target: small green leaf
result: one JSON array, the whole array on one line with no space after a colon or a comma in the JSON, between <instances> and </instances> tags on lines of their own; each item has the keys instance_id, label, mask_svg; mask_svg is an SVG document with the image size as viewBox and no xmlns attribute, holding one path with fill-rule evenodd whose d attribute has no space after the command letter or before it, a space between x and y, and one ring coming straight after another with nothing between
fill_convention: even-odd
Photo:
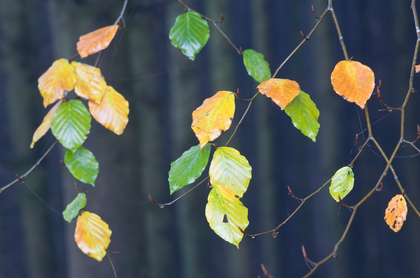
<instances>
[{"instance_id":1,"label":"small green leaf","mask_svg":"<svg viewBox=\"0 0 420 278\"><path fill-rule=\"evenodd\" d=\"M174 46L181 49L183 54L191 60L195 60L195 57L206 44L210 36L208 23L197 13L192 11L190 11L177 17L175 23L170 31L169 37L171 41Z\"/></svg>"},{"instance_id":2,"label":"small green leaf","mask_svg":"<svg viewBox=\"0 0 420 278\"><path fill-rule=\"evenodd\" d=\"M86 203L86 197L85 193L79 193L75 199L70 203L68 204L66 208L63 212L63 217L65 220L66 221L70 223L72 219L76 217L78 215L79 211L85 207Z\"/></svg>"},{"instance_id":3,"label":"small green leaf","mask_svg":"<svg viewBox=\"0 0 420 278\"><path fill-rule=\"evenodd\" d=\"M265 60L263 55L251 49L248 49L243 52L243 61L249 75L254 78L256 82L261 83L271 77L271 72L269 67L269 63Z\"/></svg>"},{"instance_id":4,"label":"small green leaf","mask_svg":"<svg viewBox=\"0 0 420 278\"><path fill-rule=\"evenodd\" d=\"M74 177L79 180L85 183L91 184L93 187L99 171L99 165L95 157L92 152L87 149L83 147L81 147L74 152L67 149L65 155L64 160L67 167Z\"/></svg>"},{"instance_id":5,"label":"small green leaf","mask_svg":"<svg viewBox=\"0 0 420 278\"><path fill-rule=\"evenodd\" d=\"M210 152L210 144L206 144L201 150L200 145L191 147L190 149L186 151L175 161L171 163L171 168L169 174L170 194L172 194L176 191L180 189L184 186L192 183L201 175L208 163Z\"/></svg>"},{"instance_id":6,"label":"small green leaf","mask_svg":"<svg viewBox=\"0 0 420 278\"><path fill-rule=\"evenodd\" d=\"M338 202L339 198L344 199L345 196L353 189L354 181L354 174L351 167L346 166L341 168L336 172L332 178L330 188L329 188L331 196Z\"/></svg>"},{"instance_id":7,"label":"small green leaf","mask_svg":"<svg viewBox=\"0 0 420 278\"><path fill-rule=\"evenodd\" d=\"M299 95L292 100L285 108L285 112L291 119L294 126L302 132L306 136L313 140L315 142L319 130L320 124L318 123L319 111L316 106L314 102L310 98L310 96L302 91L300 91Z\"/></svg>"},{"instance_id":8,"label":"small green leaf","mask_svg":"<svg viewBox=\"0 0 420 278\"><path fill-rule=\"evenodd\" d=\"M74 99L68 102L64 102L59 106L54 115L52 120L51 127L52 132L58 141L67 149L69 149L73 152L75 151L82 145L86 138L86 136L90 129L91 116L89 112L83 103L79 100Z\"/></svg>"}]
</instances>

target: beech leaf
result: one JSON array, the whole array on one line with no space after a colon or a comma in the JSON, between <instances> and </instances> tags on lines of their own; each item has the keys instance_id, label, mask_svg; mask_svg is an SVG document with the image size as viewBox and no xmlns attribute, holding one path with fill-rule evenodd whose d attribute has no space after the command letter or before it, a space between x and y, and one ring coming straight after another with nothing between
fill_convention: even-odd
<instances>
[{"instance_id":1,"label":"beech leaf","mask_svg":"<svg viewBox=\"0 0 420 278\"><path fill-rule=\"evenodd\" d=\"M100 69L86 64L80 63L73 61L71 65L74 67L75 71L76 79L75 92L79 97L100 103L105 92L106 87L106 83L104 78L101 73Z\"/></svg>"},{"instance_id":2,"label":"beech leaf","mask_svg":"<svg viewBox=\"0 0 420 278\"><path fill-rule=\"evenodd\" d=\"M271 98L273 102L277 104L282 110L297 96L298 96L301 90L299 84L293 80L285 79L271 78L261 83L258 87L260 93L265 95Z\"/></svg>"},{"instance_id":3,"label":"beech leaf","mask_svg":"<svg viewBox=\"0 0 420 278\"><path fill-rule=\"evenodd\" d=\"M97 121L105 127L118 135L122 134L128 122L129 104L127 100L111 86L106 86L105 93L100 103L97 103L93 101L88 101L89 109L92 115L95 119Z\"/></svg>"},{"instance_id":4,"label":"beech leaf","mask_svg":"<svg viewBox=\"0 0 420 278\"><path fill-rule=\"evenodd\" d=\"M102 261L103 258L106 254L106 250L110 243L110 239L112 232L109 228L108 224L101 219L98 215L87 211L85 211L78 217L75 232L75 240L79 248L82 252L98 261Z\"/></svg>"},{"instance_id":5,"label":"beech leaf","mask_svg":"<svg viewBox=\"0 0 420 278\"><path fill-rule=\"evenodd\" d=\"M339 198L344 199L347 194L353 189L354 181L354 174L352 168L351 168L347 166L341 168L336 172L332 178L330 188L329 186L330 194L335 201L339 202Z\"/></svg>"},{"instance_id":6,"label":"beech leaf","mask_svg":"<svg viewBox=\"0 0 420 278\"><path fill-rule=\"evenodd\" d=\"M173 45L174 46L181 49L183 54L189 58L190 60L194 60L196 56L205 45L208 40L210 35L207 21L202 18L197 12L190 11L177 17L175 22L169 33L169 37Z\"/></svg>"},{"instance_id":7,"label":"beech leaf","mask_svg":"<svg viewBox=\"0 0 420 278\"><path fill-rule=\"evenodd\" d=\"M32 149L35 143L46 134L46 132L50 129L52 120L55 112L62 102L62 100L61 100L55 104L50 110L44 118L42 123L41 124L34 133L33 136L33 138L30 147Z\"/></svg>"},{"instance_id":8,"label":"beech leaf","mask_svg":"<svg viewBox=\"0 0 420 278\"><path fill-rule=\"evenodd\" d=\"M242 231L246 229L249 224L248 215L248 209L241 203L239 199L232 191L225 187L220 185L215 185L210 192L208 198L208 202L206 206L205 213L208 222L210 226L215 232L215 233L228 242L235 245L239 249L239 244L244 235ZM241 231L238 227L239 227L243 230Z\"/></svg>"},{"instance_id":9,"label":"beech leaf","mask_svg":"<svg viewBox=\"0 0 420 278\"><path fill-rule=\"evenodd\" d=\"M306 136L313 140L314 143L319 130L320 125L318 121L319 115L319 111L316 106L314 102L311 100L309 95L302 91L301 91L298 96L293 99L284 109L286 113L291 119L294 126L302 132Z\"/></svg>"},{"instance_id":10,"label":"beech leaf","mask_svg":"<svg viewBox=\"0 0 420 278\"><path fill-rule=\"evenodd\" d=\"M221 132L228 130L232 122L235 110L235 96L233 92L227 91L220 91L212 97L205 100L202 105L195 110L192 114L193 121L191 126L200 143L201 148L205 146L207 142L213 141L220 136Z\"/></svg>"},{"instance_id":11,"label":"beech leaf","mask_svg":"<svg viewBox=\"0 0 420 278\"><path fill-rule=\"evenodd\" d=\"M74 69L72 65L70 65L66 59L57 59L52 65L38 80L38 87L42 96L44 100L44 107L45 107L66 96L67 92L74 90L76 79Z\"/></svg>"},{"instance_id":12,"label":"beech leaf","mask_svg":"<svg viewBox=\"0 0 420 278\"><path fill-rule=\"evenodd\" d=\"M398 232L402 227L407 215L408 210L407 206L406 201L403 195L399 194L397 194L397 195L393 197L389 203L387 208L385 211L385 216L384 218L386 222L389 226L394 232Z\"/></svg>"},{"instance_id":13,"label":"beech leaf","mask_svg":"<svg viewBox=\"0 0 420 278\"><path fill-rule=\"evenodd\" d=\"M271 74L271 73L268 62L265 60L263 55L251 49L248 49L243 52L243 61L249 75L255 79L253 80L255 80L260 83L270 78Z\"/></svg>"},{"instance_id":14,"label":"beech leaf","mask_svg":"<svg viewBox=\"0 0 420 278\"><path fill-rule=\"evenodd\" d=\"M84 58L90 55L98 52L107 48L114 37L118 29L118 25L110 25L112 26L107 26L94 31L84 35L80 37L77 43L77 50L81 58Z\"/></svg>"},{"instance_id":15,"label":"beech leaf","mask_svg":"<svg viewBox=\"0 0 420 278\"><path fill-rule=\"evenodd\" d=\"M74 177L82 182L95 186L95 182L99 171L99 164L96 159L92 152L87 149L83 147L79 147L75 152L73 152L67 149L64 157L64 161L67 167L71 173Z\"/></svg>"},{"instance_id":16,"label":"beech leaf","mask_svg":"<svg viewBox=\"0 0 420 278\"><path fill-rule=\"evenodd\" d=\"M86 203L86 194L84 193L78 193L77 197L70 203L68 204L66 208L63 212L63 217L65 220L66 221L70 223L72 219L73 219L78 215L79 211L85 207Z\"/></svg>"},{"instance_id":17,"label":"beech leaf","mask_svg":"<svg viewBox=\"0 0 420 278\"><path fill-rule=\"evenodd\" d=\"M170 194L172 194L186 185L193 183L202 173L207 166L210 154L210 150L211 146L207 144L202 148L198 145L192 147L188 150L183 153L177 160L171 163L171 168L169 172L169 176Z\"/></svg>"},{"instance_id":18,"label":"beech leaf","mask_svg":"<svg viewBox=\"0 0 420 278\"><path fill-rule=\"evenodd\" d=\"M356 61L344 61L346 60L338 62L331 74L331 81L334 91L345 99L350 102L354 102L358 105L363 109L367 101L370 97L374 89L375 85L375 77L373 71L368 67Z\"/></svg>"}]
</instances>

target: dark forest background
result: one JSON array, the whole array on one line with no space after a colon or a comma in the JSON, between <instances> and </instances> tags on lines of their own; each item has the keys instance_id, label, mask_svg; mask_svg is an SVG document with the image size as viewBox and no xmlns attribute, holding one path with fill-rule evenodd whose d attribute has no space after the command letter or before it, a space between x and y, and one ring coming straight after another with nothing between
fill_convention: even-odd
<instances>
[{"instance_id":1,"label":"dark forest background","mask_svg":"<svg viewBox=\"0 0 420 278\"><path fill-rule=\"evenodd\" d=\"M109 225L113 232L109 249L120 253L112 256L119 277L262 277L261 262L276 277L300 277L309 271L301 251L303 244L310 259L317 261L329 254L345 228L350 212L332 199L327 188L311 199L280 231L276 239L269 235L241 241L239 250L221 239L210 229L204 214L209 188L202 186L172 206L160 209L149 202L148 193L158 202L168 202L183 192L170 196L167 178L171 162L198 142L190 128L192 111L219 90L240 91L242 98L252 97L258 84L248 76L240 57L215 28L210 27L211 39L193 63L171 45L167 35L176 17L185 10L176 0L130 0L125 16L127 30L119 33L103 56L100 66L107 82L126 97L130 104L130 121L123 135L118 136L94 122L85 146L93 152L101 165L96 187L79 185L81 191L88 191L87 210L99 214ZM344 59L331 16L327 17L317 31L281 71L278 77L296 80L320 110L320 131L315 144L292 126L290 118L267 98L258 97L231 145L239 150L253 167L253 178L242 201L249 209L249 233L261 232L278 226L299 204L287 194L289 185L297 197L304 197L318 188L340 168L348 164L357 152L354 135L359 134L359 143L366 136L364 111L335 94L330 83L330 75L336 63ZM74 57L79 36L114 22L122 6L122 0L0 0L0 186L5 185L30 168L55 140L50 133L30 149L31 136L46 114L37 86L37 79L56 59ZM114 277L107 257L100 263L82 254L74 241L75 220L69 224L62 219L61 212L76 195L71 175L60 163L64 154L63 147L56 147L25 182L17 184L0 194L0 277L62 278ZM416 35L409 1L379 0L336 0L335 8L350 57L369 66L375 72L376 82L382 79L382 99L391 106L400 106L406 94ZM390 175L384 181L384 190L373 195L360 209L345 241L338 252L339 260L329 260L312 277L420 277L420 221L409 208L407 220L399 234L390 230L383 219L388 202L399 191ZM302 39L299 32L308 33L316 21L311 10L311 4L320 15L327 6L327 0L212 0L208 1L190 0L186 4L213 19L225 15L221 27L236 45L262 52L274 71ZM353 205L374 186L386 163L372 146L355 164L355 188L344 200ZM382 107L374 95L368 103L375 135L389 156L399 138L400 120L398 112L378 112ZM400 151L394 165L408 194L416 205L420 207L420 158L407 146ZM416 125L420 123L419 94L413 96L407 109L406 132L408 141L416 139ZM235 125L248 104L237 102ZM223 144L233 129L218 139ZM82 62L94 64L95 56Z\"/></svg>"}]
</instances>

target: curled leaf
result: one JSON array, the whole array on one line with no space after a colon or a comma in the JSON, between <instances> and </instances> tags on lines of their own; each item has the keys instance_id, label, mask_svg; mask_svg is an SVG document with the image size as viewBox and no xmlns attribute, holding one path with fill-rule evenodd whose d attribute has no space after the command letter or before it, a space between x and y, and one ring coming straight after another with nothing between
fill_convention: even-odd
<instances>
[{"instance_id":1,"label":"curled leaf","mask_svg":"<svg viewBox=\"0 0 420 278\"><path fill-rule=\"evenodd\" d=\"M295 81L287 79L271 78L261 83L258 87L260 93L265 95L273 100L273 102L277 104L282 110L297 96L298 96L301 90L299 84Z\"/></svg>"},{"instance_id":2,"label":"curled leaf","mask_svg":"<svg viewBox=\"0 0 420 278\"><path fill-rule=\"evenodd\" d=\"M77 197L70 203L66 206L66 208L63 212L63 217L65 220L66 221L70 223L72 219L73 219L78 215L79 211L85 207L86 203L86 194L84 193L78 193Z\"/></svg>"},{"instance_id":3,"label":"curled leaf","mask_svg":"<svg viewBox=\"0 0 420 278\"><path fill-rule=\"evenodd\" d=\"M113 25L104 27L89 33L80 37L77 43L77 50L82 59L83 58L107 48L114 37L118 29L118 25Z\"/></svg>"},{"instance_id":4,"label":"curled leaf","mask_svg":"<svg viewBox=\"0 0 420 278\"><path fill-rule=\"evenodd\" d=\"M55 104L50 110L44 118L42 123L41 124L34 133L33 136L32 142L30 146L30 148L33 148L34 144L41 138L45 135L46 132L50 129L53 116L58 107L61 105L62 101L61 99L60 101Z\"/></svg>"},{"instance_id":5,"label":"curled leaf","mask_svg":"<svg viewBox=\"0 0 420 278\"><path fill-rule=\"evenodd\" d=\"M386 222L389 226L394 232L398 232L402 227L407 215L408 210L407 206L406 201L403 195L399 194L395 195L390 201L386 210L385 211L385 216L384 218Z\"/></svg>"}]
</instances>

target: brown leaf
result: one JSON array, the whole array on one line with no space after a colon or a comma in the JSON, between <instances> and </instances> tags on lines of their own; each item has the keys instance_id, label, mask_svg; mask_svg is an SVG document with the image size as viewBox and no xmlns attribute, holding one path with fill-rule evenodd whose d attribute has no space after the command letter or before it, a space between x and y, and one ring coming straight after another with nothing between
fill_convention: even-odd
<instances>
[{"instance_id":1,"label":"brown leaf","mask_svg":"<svg viewBox=\"0 0 420 278\"><path fill-rule=\"evenodd\" d=\"M407 206L404 196L400 194L397 194L397 195L393 197L389 203L387 208L385 211L385 216L384 218L386 222L389 226L394 232L398 232L402 227L403 224L406 219L408 209Z\"/></svg>"}]
</instances>

